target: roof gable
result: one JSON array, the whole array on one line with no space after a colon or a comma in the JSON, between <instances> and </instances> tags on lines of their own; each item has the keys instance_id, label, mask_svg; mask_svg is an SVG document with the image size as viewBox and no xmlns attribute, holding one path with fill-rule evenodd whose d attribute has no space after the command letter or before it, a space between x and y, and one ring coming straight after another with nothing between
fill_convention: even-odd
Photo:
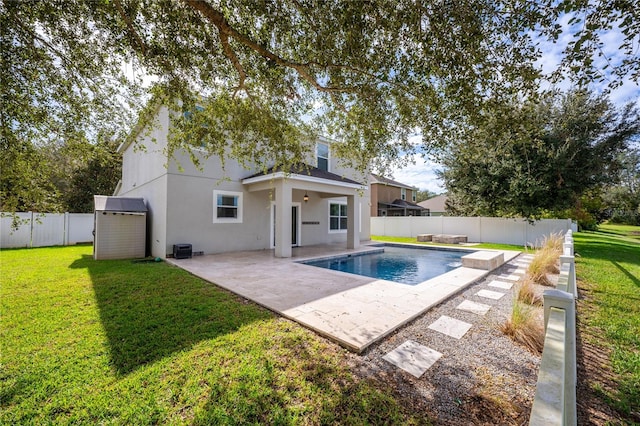
<instances>
[{"instance_id":1,"label":"roof gable","mask_svg":"<svg viewBox=\"0 0 640 426\"><path fill-rule=\"evenodd\" d=\"M416 190L417 188L395 181L391 179L387 178L371 173L371 184L378 184L408 189L412 190Z\"/></svg>"}]
</instances>

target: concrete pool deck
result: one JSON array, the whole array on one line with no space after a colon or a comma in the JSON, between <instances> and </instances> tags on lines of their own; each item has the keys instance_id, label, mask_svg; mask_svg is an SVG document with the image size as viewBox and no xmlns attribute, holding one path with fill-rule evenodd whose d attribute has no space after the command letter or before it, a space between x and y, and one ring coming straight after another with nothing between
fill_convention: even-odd
<instances>
[{"instance_id":1,"label":"concrete pool deck","mask_svg":"<svg viewBox=\"0 0 640 426\"><path fill-rule=\"evenodd\" d=\"M413 286L320 268L298 263L308 259L377 251L381 248L367 244L357 249L348 250L342 246L318 246L294 248L292 258L275 258L272 250L249 251L200 256L189 259L167 259L168 262L210 282L257 303L303 325L337 342L351 350L361 352L370 345L491 272L486 270L461 267L422 283ZM503 253L505 263L517 256L519 251L488 250Z\"/></svg>"}]
</instances>

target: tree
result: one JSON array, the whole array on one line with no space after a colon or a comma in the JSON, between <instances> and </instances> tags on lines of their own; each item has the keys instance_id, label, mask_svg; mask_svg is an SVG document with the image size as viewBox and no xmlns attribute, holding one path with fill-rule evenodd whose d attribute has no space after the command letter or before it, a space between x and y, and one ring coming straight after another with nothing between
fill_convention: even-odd
<instances>
[{"instance_id":1,"label":"tree","mask_svg":"<svg viewBox=\"0 0 640 426\"><path fill-rule=\"evenodd\" d=\"M628 150L619 160L621 164L619 179L619 183L612 185L607 185L602 192L602 196L610 217L610 220L617 223L623 223L631 225L640 225L640 148Z\"/></svg>"},{"instance_id":2,"label":"tree","mask_svg":"<svg viewBox=\"0 0 640 426\"><path fill-rule=\"evenodd\" d=\"M582 195L594 188L598 189L608 182L615 181L621 165L618 156L626 150L629 142L640 133L640 118L638 110L630 104L621 110L614 108L605 96L596 96L580 90L562 94L549 95L539 103L527 102L503 110L501 120L489 114L483 122L468 130L464 137L443 152L441 159L444 169L441 174L448 192L448 205L454 213L468 215L518 216L535 218L549 212L556 212L574 207Z\"/></svg>"},{"instance_id":3,"label":"tree","mask_svg":"<svg viewBox=\"0 0 640 426\"><path fill-rule=\"evenodd\" d=\"M97 144L92 146L86 162L75 169L70 176L68 184L68 190L64 192L65 210L72 212L89 213L94 211L94 195L112 195L121 177L122 157L117 151L120 141L113 141L103 137Z\"/></svg>"},{"instance_id":4,"label":"tree","mask_svg":"<svg viewBox=\"0 0 640 426\"><path fill-rule=\"evenodd\" d=\"M536 46L535 36L558 37L556 23L565 13L598 17L589 20L588 31L581 32L564 69L581 71L596 66L580 47L595 43L619 16L627 49L622 52L627 62L610 64L616 81L628 76L637 80L639 65L633 46L638 37L637 8L626 0L599 6L589 2L559 1L466 0L402 1L283 0L279 1L227 0L117 0L33 1L3 0L0 4L0 87L2 104L0 136L9 150L19 151L23 143L38 145L81 137L94 141L99 129L120 135L128 129L139 111L142 124L150 122L152 107L142 108L148 99L142 92L142 75L152 76L157 83L152 91L156 102L167 103L178 111L192 112L192 119L181 121L170 139L172 149L189 149L191 141L203 141L212 155L233 156L248 164L291 163L299 160L310 147L304 141L309 133L324 132L340 141L334 149L351 164L363 170L375 158L381 167L416 149L407 142L408 135L420 130L426 148L446 142L456 126L466 126L482 113L516 97L534 97L541 74L535 63L542 54Z\"/></svg>"},{"instance_id":5,"label":"tree","mask_svg":"<svg viewBox=\"0 0 640 426\"><path fill-rule=\"evenodd\" d=\"M33 211L37 212L58 211L61 207L58 190L51 180L49 173L51 169L48 165L47 160L41 151L26 141L12 141L3 138L0 142L1 153L0 160L0 212Z\"/></svg>"}]
</instances>

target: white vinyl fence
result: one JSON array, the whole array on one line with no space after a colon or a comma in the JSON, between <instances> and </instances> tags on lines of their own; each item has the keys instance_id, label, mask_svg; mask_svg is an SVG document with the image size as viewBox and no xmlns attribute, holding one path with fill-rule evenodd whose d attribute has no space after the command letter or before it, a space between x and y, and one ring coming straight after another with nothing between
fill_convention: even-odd
<instances>
[{"instance_id":1,"label":"white vinyl fence","mask_svg":"<svg viewBox=\"0 0 640 426\"><path fill-rule=\"evenodd\" d=\"M498 243L518 245L534 245L550 233L564 233L570 230L576 231L576 225L569 219L544 219L531 223L524 219L515 219L484 217L457 217L439 216L433 217L415 216L407 217L371 217L371 234L380 236L415 237L419 234L441 234L466 235L469 242Z\"/></svg>"},{"instance_id":2,"label":"white vinyl fence","mask_svg":"<svg viewBox=\"0 0 640 426\"><path fill-rule=\"evenodd\" d=\"M39 247L47 246L68 245L93 241L93 213L44 213L24 212L22 213L15 213L20 221L17 230L12 227L13 218L11 213L0 213L0 248Z\"/></svg>"}]
</instances>

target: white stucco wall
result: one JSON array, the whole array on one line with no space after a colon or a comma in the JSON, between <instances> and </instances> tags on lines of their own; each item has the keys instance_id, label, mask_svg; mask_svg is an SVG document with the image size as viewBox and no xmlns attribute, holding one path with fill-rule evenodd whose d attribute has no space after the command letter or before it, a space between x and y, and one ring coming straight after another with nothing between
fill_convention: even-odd
<instances>
[{"instance_id":1,"label":"white stucco wall","mask_svg":"<svg viewBox=\"0 0 640 426\"><path fill-rule=\"evenodd\" d=\"M241 166L233 160L227 160L223 171L221 161L216 157L202 158L201 168L195 167L186 153L177 153L168 161L165 152L170 122L170 112L164 107L159 107L156 127L139 131L137 142L123 147L123 170L121 187L118 196L143 197L148 207L148 243L152 256L163 257L173 252L173 244L192 244L193 251L201 251L205 254L245 250L270 249L272 245L272 203L275 199L275 192L268 190L249 191L242 183L243 179L256 173ZM299 203L300 221L299 231L301 245L347 242L347 232L329 233L329 199L326 193L307 191L310 199L306 204L303 200L304 190L295 188L292 192L292 203ZM214 223L214 190L243 192L243 223ZM361 219L360 240L368 240L370 232L368 187L365 186L358 207ZM330 156L330 172L366 184L365 177L339 166L337 158ZM346 196L338 199L346 201Z\"/></svg>"},{"instance_id":2,"label":"white stucco wall","mask_svg":"<svg viewBox=\"0 0 640 426\"><path fill-rule=\"evenodd\" d=\"M202 251L207 254L231 251L265 249L269 248L269 206L268 193L247 193L239 181L220 181L210 178L198 177L191 175L170 174L168 180L167 233L166 252L170 253L174 244L192 244L193 251ZM243 210L243 223L213 223L214 207L213 190L221 190L242 192Z\"/></svg>"},{"instance_id":3,"label":"white stucco wall","mask_svg":"<svg viewBox=\"0 0 640 426\"><path fill-rule=\"evenodd\" d=\"M136 142L130 144L123 150L122 181L120 191L117 195L123 195L129 193L137 187L153 181L167 174L167 161L164 151L166 147L169 123L169 113L166 107L160 107L158 110L158 119L156 125L141 130L138 135Z\"/></svg>"}]
</instances>

